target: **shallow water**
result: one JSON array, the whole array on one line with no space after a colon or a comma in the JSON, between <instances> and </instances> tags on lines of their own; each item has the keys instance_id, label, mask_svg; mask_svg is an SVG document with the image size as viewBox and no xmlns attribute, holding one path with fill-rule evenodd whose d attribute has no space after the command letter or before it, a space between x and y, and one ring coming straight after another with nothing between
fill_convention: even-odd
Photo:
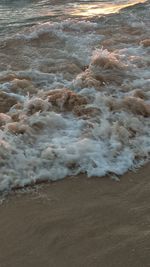
<instances>
[{"instance_id":1,"label":"shallow water","mask_svg":"<svg viewBox=\"0 0 150 267\"><path fill-rule=\"evenodd\" d=\"M113 13L118 12L120 9L140 2L141 3L146 1L144 0L139 1L137 0L127 0L123 1L119 0L113 1L85 1L87 0L81 1L66 1L68 0L63 1L57 0L58 1L50 0L19 0L21 1L15 0L2 0L0 4L0 34L5 34L16 31L23 27L28 27L36 24L40 22L53 21L60 21L66 19L70 19L74 18L79 19L85 17L89 18L96 15L100 16L101 15Z\"/></svg>"},{"instance_id":2,"label":"shallow water","mask_svg":"<svg viewBox=\"0 0 150 267\"><path fill-rule=\"evenodd\" d=\"M149 160L150 146L150 67L149 51L150 41L149 37L150 29L149 11L150 7L149 0L136 5L137 1L117 1L113 2L107 1L78 1L74 2L66 1L62 5L61 1L50 1L1 1L0 8L0 97L0 166L1 170L0 183L0 190L6 190L43 180L54 180L61 179L69 175L76 175L80 173L85 173L89 176L120 175L130 169L134 170Z\"/></svg>"}]
</instances>

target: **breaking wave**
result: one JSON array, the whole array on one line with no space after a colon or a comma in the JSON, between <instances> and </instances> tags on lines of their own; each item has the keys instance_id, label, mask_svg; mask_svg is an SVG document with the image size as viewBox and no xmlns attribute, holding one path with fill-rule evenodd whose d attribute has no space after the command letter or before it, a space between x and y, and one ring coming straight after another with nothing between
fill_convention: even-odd
<instances>
[{"instance_id":1,"label":"breaking wave","mask_svg":"<svg viewBox=\"0 0 150 267\"><path fill-rule=\"evenodd\" d=\"M149 68L150 64L149 55L150 48L149 29L149 4L142 4L141 9L135 8L124 10L118 14L92 18L88 20L81 20L71 19L60 22L50 22L42 23L12 35L8 38L0 38L0 53L1 57L0 68L0 167L0 191L20 187L40 181L61 179L67 176L84 173L88 176L121 175L127 171L136 169L149 160L150 148L150 73Z\"/></svg>"}]
</instances>

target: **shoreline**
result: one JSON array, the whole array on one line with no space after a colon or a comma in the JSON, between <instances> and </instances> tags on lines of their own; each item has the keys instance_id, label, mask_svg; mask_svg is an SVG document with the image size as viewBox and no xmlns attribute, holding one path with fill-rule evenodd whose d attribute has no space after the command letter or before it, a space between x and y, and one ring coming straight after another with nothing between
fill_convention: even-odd
<instances>
[{"instance_id":1,"label":"shoreline","mask_svg":"<svg viewBox=\"0 0 150 267\"><path fill-rule=\"evenodd\" d=\"M150 191L150 163L135 172L129 172L121 177L120 181L116 182L108 178L87 178L83 175L76 177L64 179L58 182L43 184L38 187L33 188L26 193L16 192L12 193L0 207L1 218L0 223L0 266L3 267L31 267L51 266L52 267L81 266L124 267L128 266L145 267L150 266L150 233L149 229L150 215L149 211Z\"/></svg>"}]
</instances>

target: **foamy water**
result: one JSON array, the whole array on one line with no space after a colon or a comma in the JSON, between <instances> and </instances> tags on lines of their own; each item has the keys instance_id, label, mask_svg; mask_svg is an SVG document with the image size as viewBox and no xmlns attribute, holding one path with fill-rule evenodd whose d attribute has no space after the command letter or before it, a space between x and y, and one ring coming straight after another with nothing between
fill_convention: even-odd
<instances>
[{"instance_id":1,"label":"foamy water","mask_svg":"<svg viewBox=\"0 0 150 267\"><path fill-rule=\"evenodd\" d=\"M115 1L115 6L109 1L96 2L92 1L72 2L68 1L63 5L58 1L48 1L22 1L14 1L14 3L3 1L0 5L1 24L0 29L0 145L0 191L8 190L40 181L61 179L67 176L85 173L88 177L110 175L121 175L129 170L134 170L148 161L150 152L150 61L150 22L149 18L150 10L149 0L136 5L137 1ZM9 20L6 19L10 13Z\"/></svg>"}]
</instances>

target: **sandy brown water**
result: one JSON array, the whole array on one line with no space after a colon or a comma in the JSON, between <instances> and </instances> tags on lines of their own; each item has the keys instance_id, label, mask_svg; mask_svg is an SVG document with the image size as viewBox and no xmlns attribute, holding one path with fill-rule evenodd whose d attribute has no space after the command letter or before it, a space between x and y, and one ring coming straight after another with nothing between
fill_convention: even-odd
<instances>
[{"instance_id":1,"label":"sandy brown water","mask_svg":"<svg viewBox=\"0 0 150 267\"><path fill-rule=\"evenodd\" d=\"M131 169L141 165L149 160L150 144L149 119L150 115L149 68L149 3L145 3L122 10L118 13L105 16L82 18L78 17L56 22L50 20L39 23L34 26L31 25L9 36L2 36L0 40L0 54L1 58L0 65L0 153L1 163L0 190L8 190L15 187L21 186L41 180L54 180L86 172L88 176L102 176L109 173L120 175Z\"/></svg>"},{"instance_id":2,"label":"sandy brown water","mask_svg":"<svg viewBox=\"0 0 150 267\"><path fill-rule=\"evenodd\" d=\"M150 165L147 165L136 173L129 173L123 176L120 182L116 182L107 178L98 178L88 179L84 176L66 179L61 182L54 183L46 185L39 189L26 194L14 193L0 206L0 212L1 216L0 223L0 267L43 267L66 267L70 266L74 267L78 266L109 267L146 267L150 266L150 210L149 206L150 196Z\"/></svg>"}]
</instances>

